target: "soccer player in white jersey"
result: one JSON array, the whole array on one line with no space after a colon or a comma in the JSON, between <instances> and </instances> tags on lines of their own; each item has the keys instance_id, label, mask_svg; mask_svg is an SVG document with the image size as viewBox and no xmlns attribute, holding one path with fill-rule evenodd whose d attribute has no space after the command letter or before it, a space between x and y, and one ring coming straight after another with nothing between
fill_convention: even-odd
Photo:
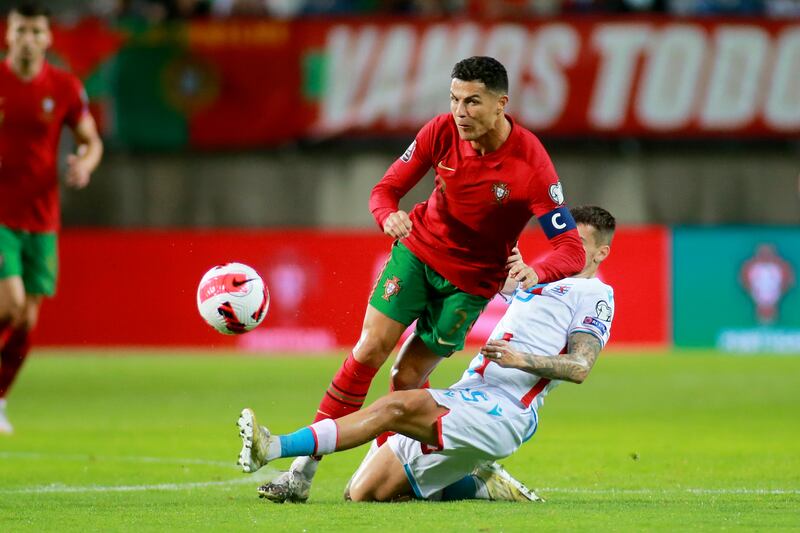
<instances>
[{"instance_id":1,"label":"soccer player in white jersey","mask_svg":"<svg viewBox=\"0 0 800 533\"><path fill-rule=\"evenodd\" d=\"M385 445L373 450L352 478L345 495L355 501L387 501L411 498L438 500L476 499L534 501L540 499L493 461L509 456L534 435L538 425L538 412L546 395L563 380L582 384L609 338L614 309L613 289L595 277L600 263L608 257L615 224L614 218L602 208L591 206L571 209L586 252L586 267L575 276L511 293L509 308L458 383L447 389L422 389L392 392L376 401L370 407L338 419L325 419L287 435L273 435L256 421L255 412L244 408L237 423L243 443L238 462L245 472L253 472L276 458L328 454L362 445L386 431L396 432ZM509 265L523 261L517 250Z\"/></svg>"}]
</instances>

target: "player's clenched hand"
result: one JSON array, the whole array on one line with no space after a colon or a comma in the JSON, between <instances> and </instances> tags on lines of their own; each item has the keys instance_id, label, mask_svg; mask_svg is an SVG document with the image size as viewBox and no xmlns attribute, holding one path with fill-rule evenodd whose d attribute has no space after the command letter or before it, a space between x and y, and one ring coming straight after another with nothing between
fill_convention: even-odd
<instances>
[{"instance_id":1,"label":"player's clenched hand","mask_svg":"<svg viewBox=\"0 0 800 533\"><path fill-rule=\"evenodd\" d=\"M501 366L509 368L522 368L524 365L524 360L520 353L512 348L508 341L498 339L496 340L489 340L480 350L481 354L488 359L495 362Z\"/></svg>"},{"instance_id":2,"label":"player's clenched hand","mask_svg":"<svg viewBox=\"0 0 800 533\"><path fill-rule=\"evenodd\" d=\"M399 210L388 216L384 222L383 229L385 234L397 239L401 239L409 236L412 228L412 223L408 215L405 211Z\"/></svg>"},{"instance_id":3,"label":"player's clenched hand","mask_svg":"<svg viewBox=\"0 0 800 533\"><path fill-rule=\"evenodd\" d=\"M532 287L538 283L538 276L534 269L526 264L523 260L518 247L512 248L512 254L507 260L506 266L509 271L508 276L515 281L519 282L522 289L526 290Z\"/></svg>"},{"instance_id":4,"label":"player's clenched hand","mask_svg":"<svg viewBox=\"0 0 800 533\"><path fill-rule=\"evenodd\" d=\"M88 185L90 178L90 172L87 166L79 156L73 154L67 155L67 165L66 182L68 185L77 189L81 189Z\"/></svg>"}]
</instances>

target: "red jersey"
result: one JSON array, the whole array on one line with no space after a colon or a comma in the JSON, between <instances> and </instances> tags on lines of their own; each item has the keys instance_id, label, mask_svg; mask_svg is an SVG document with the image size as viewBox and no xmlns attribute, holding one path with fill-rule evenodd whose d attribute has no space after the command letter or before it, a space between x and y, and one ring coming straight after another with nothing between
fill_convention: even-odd
<instances>
[{"instance_id":1,"label":"red jersey","mask_svg":"<svg viewBox=\"0 0 800 533\"><path fill-rule=\"evenodd\" d=\"M434 118L422 128L405 154L392 165L373 190L370 199L370 210L381 228L386 218L397 209L399 200L433 167L436 173L434 190L427 201L417 204L409 214L413 226L410 236L402 241L419 259L465 292L490 298L498 292L506 277L506 261L531 216L536 216L555 249L542 261L533 266L541 282L549 282L578 273L584 267L585 253L573 220L563 201L561 185L548 155L534 134L511 121L512 130L506 142L497 150L482 156L472 148L470 142L460 139L455 122L449 113Z\"/></svg>"},{"instance_id":2,"label":"red jersey","mask_svg":"<svg viewBox=\"0 0 800 533\"><path fill-rule=\"evenodd\" d=\"M57 164L59 138L63 125L75 127L88 110L86 96L80 81L74 76L45 62L37 76L26 82L13 73L7 60L0 63L0 224L13 228L39 232L54 231L59 227L60 212Z\"/></svg>"}]
</instances>

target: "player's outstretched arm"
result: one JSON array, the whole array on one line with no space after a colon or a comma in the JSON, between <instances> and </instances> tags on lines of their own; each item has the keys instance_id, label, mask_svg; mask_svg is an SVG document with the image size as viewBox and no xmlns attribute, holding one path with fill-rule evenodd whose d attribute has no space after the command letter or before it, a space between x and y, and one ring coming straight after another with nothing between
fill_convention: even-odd
<instances>
[{"instance_id":1,"label":"player's outstretched arm","mask_svg":"<svg viewBox=\"0 0 800 533\"><path fill-rule=\"evenodd\" d=\"M89 113L84 113L73 130L78 145L76 154L70 154L67 158L68 167L66 181L69 186L80 189L88 185L91 175L99 164L103 153L103 144L98 132L95 121Z\"/></svg>"},{"instance_id":2,"label":"player's outstretched arm","mask_svg":"<svg viewBox=\"0 0 800 533\"><path fill-rule=\"evenodd\" d=\"M555 356L546 356L517 352L506 340L490 340L481 349L481 353L487 358L506 368L514 368L546 378L581 383L585 380L595 363L602 348L600 340L592 334L581 332L576 332L569 335L568 353Z\"/></svg>"}]
</instances>

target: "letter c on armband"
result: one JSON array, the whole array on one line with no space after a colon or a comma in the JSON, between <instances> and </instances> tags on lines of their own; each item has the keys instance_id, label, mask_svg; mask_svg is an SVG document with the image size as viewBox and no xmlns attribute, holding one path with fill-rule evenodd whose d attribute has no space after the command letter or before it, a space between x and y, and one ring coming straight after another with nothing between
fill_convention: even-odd
<instances>
[{"instance_id":1,"label":"letter c on armband","mask_svg":"<svg viewBox=\"0 0 800 533\"><path fill-rule=\"evenodd\" d=\"M569 210L566 206L562 206L549 212L542 216L538 217L539 223L549 240L572 229L576 229L576 224Z\"/></svg>"}]
</instances>

